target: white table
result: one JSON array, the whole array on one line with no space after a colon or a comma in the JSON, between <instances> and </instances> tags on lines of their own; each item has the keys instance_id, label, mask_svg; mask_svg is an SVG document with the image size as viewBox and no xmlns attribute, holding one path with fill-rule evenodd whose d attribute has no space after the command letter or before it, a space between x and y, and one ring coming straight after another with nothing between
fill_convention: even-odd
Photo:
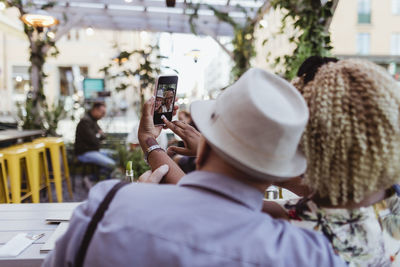
<instances>
[{"instance_id":1,"label":"white table","mask_svg":"<svg viewBox=\"0 0 400 267\"><path fill-rule=\"evenodd\" d=\"M16 267L31 267L40 266L47 254L45 253L40 253L40 249L57 227L57 224L49 224L45 222L46 218L60 216L61 213L64 217L66 212L72 214L72 213L76 206L81 203L43 203L41 204L0 204L0 247L17 234L21 232L44 233L44 236L37 240L18 256L15 258L0 258L0 267L7 267L11 266Z\"/></svg>"}]
</instances>

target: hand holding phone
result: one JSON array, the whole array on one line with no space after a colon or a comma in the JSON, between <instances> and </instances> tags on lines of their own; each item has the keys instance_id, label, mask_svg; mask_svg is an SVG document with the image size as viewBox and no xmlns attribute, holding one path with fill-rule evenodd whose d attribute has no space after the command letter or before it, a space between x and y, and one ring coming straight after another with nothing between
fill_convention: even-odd
<instances>
[{"instance_id":1,"label":"hand holding phone","mask_svg":"<svg viewBox=\"0 0 400 267\"><path fill-rule=\"evenodd\" d=\"M165 125L161 117L163 114L170 122L172 119L174 106L176 95L177 88L178 76L174 75L163 75L158 77L155 90L154 116L153 117L154 125Z\"/></svg>"}]
</instances>

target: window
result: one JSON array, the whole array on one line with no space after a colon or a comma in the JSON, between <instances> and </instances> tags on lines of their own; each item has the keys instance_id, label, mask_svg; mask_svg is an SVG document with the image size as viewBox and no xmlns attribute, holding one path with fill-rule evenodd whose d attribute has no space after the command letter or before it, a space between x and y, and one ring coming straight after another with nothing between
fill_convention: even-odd
<instances>
[{"instance_id":1,"label":"window","mask_svg":"<svg viewBox=\"0 0 400 267\"><path fill-rule=\"evenodd\" d=\"M363 24L367 24L371 23L371 1L369 0L358 0L358 23Z\"/></svg>"},{"instance_id":2,"label":"window","mask_svg":"<svg viewBox=\"0 0 400 267\"><path fill-rule=\"evenodd\" d=\"M395 15L400 15L400 0L392 0L392 13Z\"/></svg>"},{"instance_id":3,"label":"window","mask_svg":"<svg viewBox=\"0 0 400 267\"><path fill-rule=\"evenodd\" d=\"M400 55L400 33L394 33L396 34L392 34L391 39L391 54L394 55Z\"/></svg>"},{"instance_id":4,"label":"window","mask_svg":"<svg viewBox=\"0 0 400 267\"><path fill-rule=\"evenodd\" d=\"M28 92L30 88L29 71L29 67L27 66L12 66L12 84L14 93L19 94L24 94Z\"/></svg>"},{"instance_id":5,"label":"window","mask_svg":"<svg viewBox=\"0 0 400 267\"><path fill-rule=\"evenodd\" d=\"M368 33L359 33L357 37L357 53L359 54L366 55L370 53L370 34Z\"/></svg>"}]
</instances>

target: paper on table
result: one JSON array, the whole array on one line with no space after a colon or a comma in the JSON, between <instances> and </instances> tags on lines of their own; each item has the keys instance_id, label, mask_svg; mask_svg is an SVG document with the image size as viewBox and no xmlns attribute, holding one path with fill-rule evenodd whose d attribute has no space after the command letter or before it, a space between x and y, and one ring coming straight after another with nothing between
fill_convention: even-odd
<instances>
[{"instance_id":1,"label":"paper on table","mask_svg":"<svg viewBox=\"0 0 400 267\"><path fill-rule=\"evenodd\" d=\"M0 257L15 257L17 256L30 245L37 239L41 237L41 236L37 238L32 238L32 236L29 236L28 233L19 233L10 240L4 245L0 248Z\"/></svg>"},{"instance_id":2,"label":"paper on table","mask_svg":"<svg viewBox=\"0 0 400 267\"><path fill-rule=\"evenodd\" d=\"M56 241L67 231L69 224L68 222L61 222L56 229L44 245L41 247L40 252L48 252L54 249Z\"/></svg>"}]
</instances>

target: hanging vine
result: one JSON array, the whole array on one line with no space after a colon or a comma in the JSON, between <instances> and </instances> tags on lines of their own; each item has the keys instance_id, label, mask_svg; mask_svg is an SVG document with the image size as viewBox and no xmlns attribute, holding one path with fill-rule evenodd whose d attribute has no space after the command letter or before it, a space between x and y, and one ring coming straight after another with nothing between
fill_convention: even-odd
<instances>
[{"instance_id":1,"label":"hanging vine","mask_svg":"<svg viewBox=\"0 0 400 267\"><path fill-rule=\"evenodd\" d=\"M324 4L319 0L288 0L284 1L280 0L273 0L270 5L275 9L282 9L285 15L282 20L282 25L278 34L282 34L286 32L288 24L293 25L295 32L287 39L296 47L292 53L275 58L274 63L275 66L280 65L284 67L284 71L283 76L289 80L293 79L296 75L298 69L305 59L312 55L329 56L332 48L329 30L329 26L336 8L339 0L331 0Z\"/></svg>"},{"instance_id":2,"label":"hanging vine","mask_svg":"<svg viewBox=\"0 0 400 267\"><path fill-rule=\"evenodd\" d=\"M233 50L233 57L234 65L231 72L233 80L237 80L243 73L251 67L250 63L252 58L256 56L254 32L256 28L257 23L254 19L250 17L245 9L239 6L246 17L246 21L244 25L238 23L231 18L228 13L220 11L208 4L208 8L213 11L215 16L221 21L229 24L233 27L234 35L232 40Z\"/></svg>"}]
</instances>

